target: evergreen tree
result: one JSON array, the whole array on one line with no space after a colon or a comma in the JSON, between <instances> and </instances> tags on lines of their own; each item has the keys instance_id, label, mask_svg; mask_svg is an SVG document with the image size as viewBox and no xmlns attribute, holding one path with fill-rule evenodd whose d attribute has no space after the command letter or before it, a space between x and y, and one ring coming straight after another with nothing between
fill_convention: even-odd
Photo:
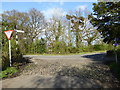
<instances>
[{"instance_id":1,"label":"evergreen tree","mask_svg":"<svg viewBox=\"0 0 120 90\"><path fill-rule=\"evenodd\" d=\"M93 6L94 4L93 10L93 14L88 16L90 17L88 18L91 18L91 22L95 28L96 26L97 28L97 29L101 34L104 38L104 39L103 41L107 43L111 43L111 42L113 43L114 38L118 38L120 43L120 1L118 2L102 2L94 3Z\"/></svg>"}]
</instances>

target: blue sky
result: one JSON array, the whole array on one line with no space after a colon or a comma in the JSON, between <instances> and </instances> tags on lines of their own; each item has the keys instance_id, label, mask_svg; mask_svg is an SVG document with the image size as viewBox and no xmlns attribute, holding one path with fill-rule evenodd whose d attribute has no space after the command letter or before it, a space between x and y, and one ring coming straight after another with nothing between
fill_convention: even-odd
<instances>
[{"instance_id":1,"label":"blue sky","mask_svg":"<svg viewBox=\"0 0 120 90\"><path fill-rule=\"evenodd\" d=\"M78 8L82 8L80 9L85 10L87 8L91 13L92 11L92 7L93 7L92 3L94 2L2 2L2 11L11 10L15 9L16 10L23 12L25 12L32 8L35 8L39 10L44 13L45 16L47 17L51 15L51 13L59 12L59 14L61 13L65 13L64 14L69 12L70 11L74 11L78 9Z\"/></svg>"}]
</instances>

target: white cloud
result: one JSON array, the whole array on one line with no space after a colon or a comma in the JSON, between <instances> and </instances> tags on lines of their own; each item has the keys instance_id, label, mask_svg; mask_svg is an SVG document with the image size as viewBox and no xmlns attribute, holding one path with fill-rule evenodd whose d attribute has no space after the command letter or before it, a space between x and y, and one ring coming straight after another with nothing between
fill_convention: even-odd
<instances>
[{"instance_id":1,"label":"white cloud","mask_svg":"<svg viewBox=\"0 0 120 90\"><path fill-rule=\"evenodd\" d=\"M60 5L63 6L64 4L64 0L60 0Z\"/></svg>"},{"instance_id":2,"label":"white cloud","mask_svg":"<svg viewBox=\"0 0 120 90\"><path fill-rule=\"evenodd\" d=\"M84 11L87 7L87 5L80 5L76 7L76 10L82 9L80 10Z\"/></svg>"},{"instance_id":3,"label":"white cloud","mask_svg":"<svg viewBox=\"0 0 120 90\"><path fill-rule=\"evenodd\" d=\"M64 2L60 1L60 5L63 6L64 4Z\"/></svg>"},{"instance_id":4,"label":"white cloud","mask_svg":"<svg viewBox=\"0 0 120 90\"><path fill-rule=\"evenodd\" d=\"M50 8L41 12L46 16L44 17L49 18L53 16L55 17L59 17L58 18L66 15L66 12L61 8Z\"/></svg>"}]
</instances>

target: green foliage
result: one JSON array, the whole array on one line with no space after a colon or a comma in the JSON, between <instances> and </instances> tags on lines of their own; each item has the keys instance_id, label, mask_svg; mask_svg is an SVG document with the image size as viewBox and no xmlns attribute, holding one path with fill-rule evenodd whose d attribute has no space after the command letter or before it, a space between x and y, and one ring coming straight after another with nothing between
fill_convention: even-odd
<instances>
[{"instance_id":1,"label":"green foliage","mask_svg":"<svg viewBox=\"0 0 120 90\"><path fill-rule=\"evenodd\" d=\"M117 51L117 55L120 61L120 48L118 48Z\"/></svg>"},{"instance_id":2,"label":"green foliage","mask_svg":"<svg viewBox=\"0 0 120 90\"><path fill-rule=\"evenodd\" d=\"M107 52L107 56L112 57L116 56L115 55L115 51L117 54L118 60L120 60L120 45L118 45L115 49L114 47L110 49L106 49L109 50Z\"/></svg>"},{"instance_id":3,"label":"green foliage","mask_svg":"<svg viewBox=\"0 0 120 90\"><path fill-rule=\"evenodd\" d=\"M94 51L92 48L92 46L81 46L79 49L80 52L91 52L91 50Z\"/></svg>"},{"instance_id":4,"label":"green foliage","mask_svg":"<svg viewBox=\"0 0 120 90\"><path fill-rule=\"evenodd\" d=\"M41 53L39 54L46 53L46 43L45 39L41 38L40 40L36 40L35 44L34 48L35 46L36 53Z\"/></svg>"},{"instance_id":5,"label":"green foliage","mask_svg":"<svg viewBox=\"0 0 120 90\"><path fill-rule=\"evenodd\" d=\"M120 81L120 62L118 63L114 62L110 64L110 67L111 69L115 74L118 78Z\"/></svg>"},{"instance_id":6,"label":"green foliage","mask_svg":"<svg viewBox=\"0 0 120 90\"><path fill-rule=\"evenodd\" d=\"M98 51L102 49L103 46L101 45L94 45L94 49Z\"/></svg>"},{"instance_id":7,"label":"green foliage","mask_svg":"<svg viewBox=\"0 0 120 90\"><path fill-rule=\"evenodd\" d=\"M0 78L3 78L8 77L18 72L18 70L14 67L9 67L5 70L0 72Z\"/></svg>"},{"instance_id":8,"label":"green foliage","mask_svg":"<svg viewBox=\"0 0 120 90\"><path fill-rule=\"evenodd\" d=\"M73 24L72 29L71 31L74 32L76 39L75 43L76 41L76 48L79 48L81 40L82 40L82 38L80 34L80 32L83 30L80 30L79 26L82 26L83 28L84 22L84 17L82 16L80 16L80 11L79 11L74 15L66 15L66 17L69 21L70 20L71 23Z\"/></svg>"},{"instance_id":9,"label":"green foliage","mask_svg":"<svg viewBox=\"0 0 120 90\"><path fill-rule=\"evenodd\" d=\"M24 53L33 54L41 54L46 53L46 40L42 38L40 39L38 39L33 42L27 46L26 45L27 51Z\"/></svg>"},{"instance_id":10,"label":"green foliage","mask_svg":"<svg viewBox=\"0 0 120 90\"><path fill-rule=\"evenodd\" d=\"M79 53L79 49L75 47L72 47L70 52L68 53Z\"/></svg>"},{"instance_id":11,"label":"green foliage","mask_svg":"<svg viewBox=\"0 0 120 90\"><path fill-rule=\"evenodd\" d=\"M9 68L9 59L8 54L2 54L2 61L1 59L2 65L2 70L5 70L8 66Z\"/></svg>"},{"instance_id":12,"label":"green foliage","mask_svg":"<svg viewBox=\"0 0 120 90\"><path fill-rule=\"evenodd\" d=\"M93 14L88 17L91 18L91 22L93 25L93 26L97 27L97 30L101 33L104 38L104 42L111 43L111 42L113 43L114 38L119 38L119 43L120 41L120 29L119 31L120 25L120 14L119 16L120 12L120 1L118 2L99 2L96 4L97 3L92 4L94 5L93 10Z\"/></svg>"},{"instance_id":13,"label":"green foliage","mask_svg":"<svg viewBox=\"0 0 120 90\"><path fill-rule=\"evenodd\" d=\"M110 45L104 44L96 44L94 45L86 46L82 46L79 48L79 52L90 52L95 51L108 50L109 46Z\"/></svg>"},{"instance_id":14,"label":"green foliage","mask_svg":"<svg viewBox=\"0 0 120 90\"><path fill-rule=\"evenodd\" d=\"M108 45L100 44L102 45L99 44L95 44L97 45L93 45L95 46L93 47L95 51L106 50L108 47Z\"/></svg>"},{"instance_id":15,"label":"green foliage","mask_svg":"<svg viewBox=\"0 0 120 90\"><path fill-rule=\"evenodd\" d=\"M72 53L72 43L68 43L68 46L66 46L67 53Z\"/></svg>"},{"instance_id":16,"label":"green foliage","mask_svg":"<svg viewBox=\"0 0 120 90\"><path fill-rule=\"evenodd\" d=\"M58 41L53 43L53 47L51 48L53 53L58 54L65 54L67 52L66 43L62 41Z\"/></svg>"}]
</instances>

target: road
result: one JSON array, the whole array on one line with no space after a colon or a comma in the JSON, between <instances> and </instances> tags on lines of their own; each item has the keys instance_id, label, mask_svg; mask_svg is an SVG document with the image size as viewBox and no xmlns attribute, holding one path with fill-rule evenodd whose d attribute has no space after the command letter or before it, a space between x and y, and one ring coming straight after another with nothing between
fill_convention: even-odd
<instances>
[{"instance_id":1,"label":"road","mask_svg":"<svg viewBox=\"0 0 120 90\"><path fill-rule=\"evenodd\" d=\"M8 79L3 80L2 83L3 84L2 87L5 88L113 88L120 87L119 82L112 74L108 66L104 64L104 60L105 61L110 59L103 57L106 55L103 53L91 53L93 54L75 55L58 55L54 56L40 55L26 55L23 57L29 58L31 61L28 66L26 66L20 76L14 78Z\"/></svg>"}]
</instances>

